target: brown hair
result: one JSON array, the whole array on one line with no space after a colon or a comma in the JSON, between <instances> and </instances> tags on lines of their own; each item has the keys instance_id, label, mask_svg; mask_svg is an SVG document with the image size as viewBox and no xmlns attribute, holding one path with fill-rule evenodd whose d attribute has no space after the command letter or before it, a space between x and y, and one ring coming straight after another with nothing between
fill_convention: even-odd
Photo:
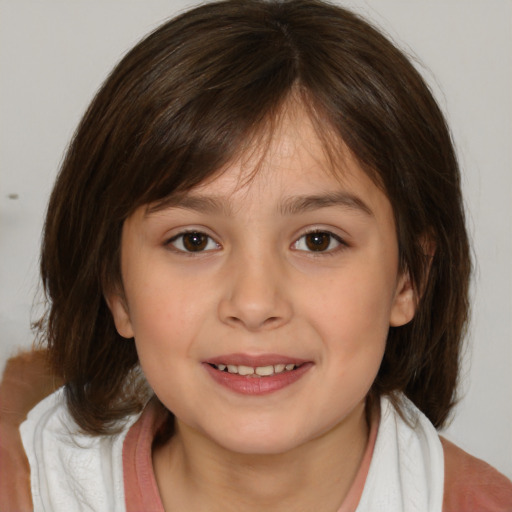
<instances>
[{"instance_id":1,"label":"brown hair","mask_svg":"<svg viewBox=\"0 0 512 512\"><path fill-rule=\"evenodd\" d=\"M420 300L415 318L406 326L390 328L385 355L370 395L374 397L402 391L439 427L444 423L455 400L460 348L468 313L469 252L457 163L447 125L426 84L405 56L379 32L348 10L315 0L266 1L254 0L228 0L202 5L164 24L130 51L112 72L89 107L72 140L49 203L42 247L41 273L50 307L40 326L55 371L64 379L68 406L79 425L90 433L107 433L115 421L140 407L138 359L134 344L118 335L102 291L122 287L120 268L120 239L124 220L139 206L160 201L174 193L192 188L230 161L250 138L278 115L279 109L292 90L298 90L320 130L331 131L349 147L371 178L385 191L393 207L397 229L401 269L408 270ZM433 256L424 246L436 246Z\"/></svg>"}]
</instances>

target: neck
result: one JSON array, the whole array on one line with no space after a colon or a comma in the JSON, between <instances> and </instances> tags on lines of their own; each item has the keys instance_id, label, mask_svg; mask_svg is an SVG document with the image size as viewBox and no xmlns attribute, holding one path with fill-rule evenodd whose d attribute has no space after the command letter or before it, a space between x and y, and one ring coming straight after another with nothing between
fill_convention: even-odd
<instances>
[{"instance_id":1,"label":"neck","mask_svg":"<svg viewBox=\"0 0 512 512\"><path fill-rule=\"evenodd\" d=\"M176 432L167 444L155 450L153 457L155 473L165 511L188 510L215 512L265 510L274 512L287 511L336 511L347 494L359 467L368 441L368 430L363 403L348 418L324 434L284 453L268 455L251 455L236 453L225 449L195 430L177 421Z\"/></svg>"}]
</instances>

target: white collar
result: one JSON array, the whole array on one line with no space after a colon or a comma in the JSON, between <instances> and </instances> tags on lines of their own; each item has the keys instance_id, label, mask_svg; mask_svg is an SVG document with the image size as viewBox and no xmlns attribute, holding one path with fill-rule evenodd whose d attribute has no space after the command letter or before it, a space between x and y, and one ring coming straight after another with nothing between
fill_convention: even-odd
<instances>
[{"instance_id":1,"label":"white collar","mask_svg":"<svg viewBox=\"0 0 512 512\"><path fill-rule=\"evenodd\" d=\"M122 451L126 434L139 416L130 416L118 435L93 437L79 432L65 405L63 393L61 388L37 405L20 428L24 447L30 463L33 506L35 512L125 512L123 465ZM388 398L382 397L381 402L381 418L373 454L362 495L356 512L442 512L444 478L444 461L442 445L435 429L428 419L406 398L402 397L402 410L407 422L398 413Z\"/></svg>"},{"instance_id":2,"label":"white collar","mask_svg":"<svg viewBox=\"0 0 512 512\"><path fill-rule=\"evenodd\" d=\"M444 458L443 449L437 432L429 420L405 396L401 396L403 419L387 397L381 397L381 417L372 459L362 495L356 512L441 512L444 488Z\"/></svg>"}]
</instances>

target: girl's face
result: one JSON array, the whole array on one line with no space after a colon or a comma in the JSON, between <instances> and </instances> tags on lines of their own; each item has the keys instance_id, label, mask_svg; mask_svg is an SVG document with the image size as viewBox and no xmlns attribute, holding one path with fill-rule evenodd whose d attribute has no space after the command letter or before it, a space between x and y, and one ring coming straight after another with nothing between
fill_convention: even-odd
<instances>
[{"instance_id":1,"label":"girl's face","mask_svg":"<svg viewBox=\"0 0 512 512\"><path fill-rule=\"evenodd\" d=\"M224 448L241 453L282 453L325 435L330 436L360 425L364 401L382 361L389 326L406 324L414 315L414 299L407 275L399 274L397 242L392 208L385 194L370 180L347 150L339 179L330 172L328 159L307 115L301 109L287 111L268 151L232 164L223 173L156 212L141 207L125 222L122 239L122 272L125 296L110 295L109 301L119 333L127 338L134 336L143 372L162 403L175 414L178 423ZM258 164L259 168L252 180L245 180Z\"/></svg>"}]
</instances>

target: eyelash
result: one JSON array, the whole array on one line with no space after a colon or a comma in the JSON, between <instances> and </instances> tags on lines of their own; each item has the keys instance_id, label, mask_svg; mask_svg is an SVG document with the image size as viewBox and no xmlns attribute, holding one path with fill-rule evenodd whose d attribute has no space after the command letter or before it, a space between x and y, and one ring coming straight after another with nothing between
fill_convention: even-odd
<instances>
[{"instance_id":1,"label":"eyelash","mask_svg":"<svg viewBox=\"0 0 512 512\"><path fill-rule=\"evenodd\" d=\"M346 242L339 236L329 231L320 229L315 229L301 235L291 246L292 249L316 256L332 255L347 247ZM179 233L168 240L165 244L167 246L173 246L173 250L180 253L188 255L199 254L215 250L221 247L212 237L203 232L194 230ZM327 247L321 247L322 239L318 240L318 247L320 250L311 249L311 246L304 248L300 248L301 241L307 245L307 238L314 235L321 237L327 237ZM190 245L187 249L186 244L186 235L195 235L197 243L192 239L188 241L196 246L199 250L191 250ZM337 246L331 247L333 240ZM213 243L215 247L207 247Z\"/></svg>"},{"instance_id":2,"label":"eyelash","mask_svg":"<svg viewBox=\"0 0 512 512\"><path fill-rule=\"evenodd\" d=\"M305 233L300 237L292 244L292 248L296 250L305 252L311 254L315 256L321 256L334 255L339 251L345 249L348 245L342 238L335 234L329 231L320 229L314 229L310 231ZM306 237L313 235L322 235L328 237L328 244L326 248L322 250L311 250L301 249L297 247L302 240L306 241ZM333 241L337 244L334 248L330 247Z\"/></svg>"},{"instance_id":3,"label":"eyelash","mask_svg":"<svg viewBox=\"0 0 512 512\"><path fill-rule=\"evenodd\" d=\"M169 239L165 244L167 246L171 245L175 251L181 253L189 255L202 253L207 252L220 248L220 245L211 237L205 233L197 230L191 230L189 231L181 232ZM196 251L192 250L188 250L185 245L185 237L188 235L194 235L199 238L199 237L203 238L206 242L206 247ZM180 241L181 247L177 247L174 243ZM212 242L215 246L214 248L207 248Z\"/></svg>"}]
</instances>

